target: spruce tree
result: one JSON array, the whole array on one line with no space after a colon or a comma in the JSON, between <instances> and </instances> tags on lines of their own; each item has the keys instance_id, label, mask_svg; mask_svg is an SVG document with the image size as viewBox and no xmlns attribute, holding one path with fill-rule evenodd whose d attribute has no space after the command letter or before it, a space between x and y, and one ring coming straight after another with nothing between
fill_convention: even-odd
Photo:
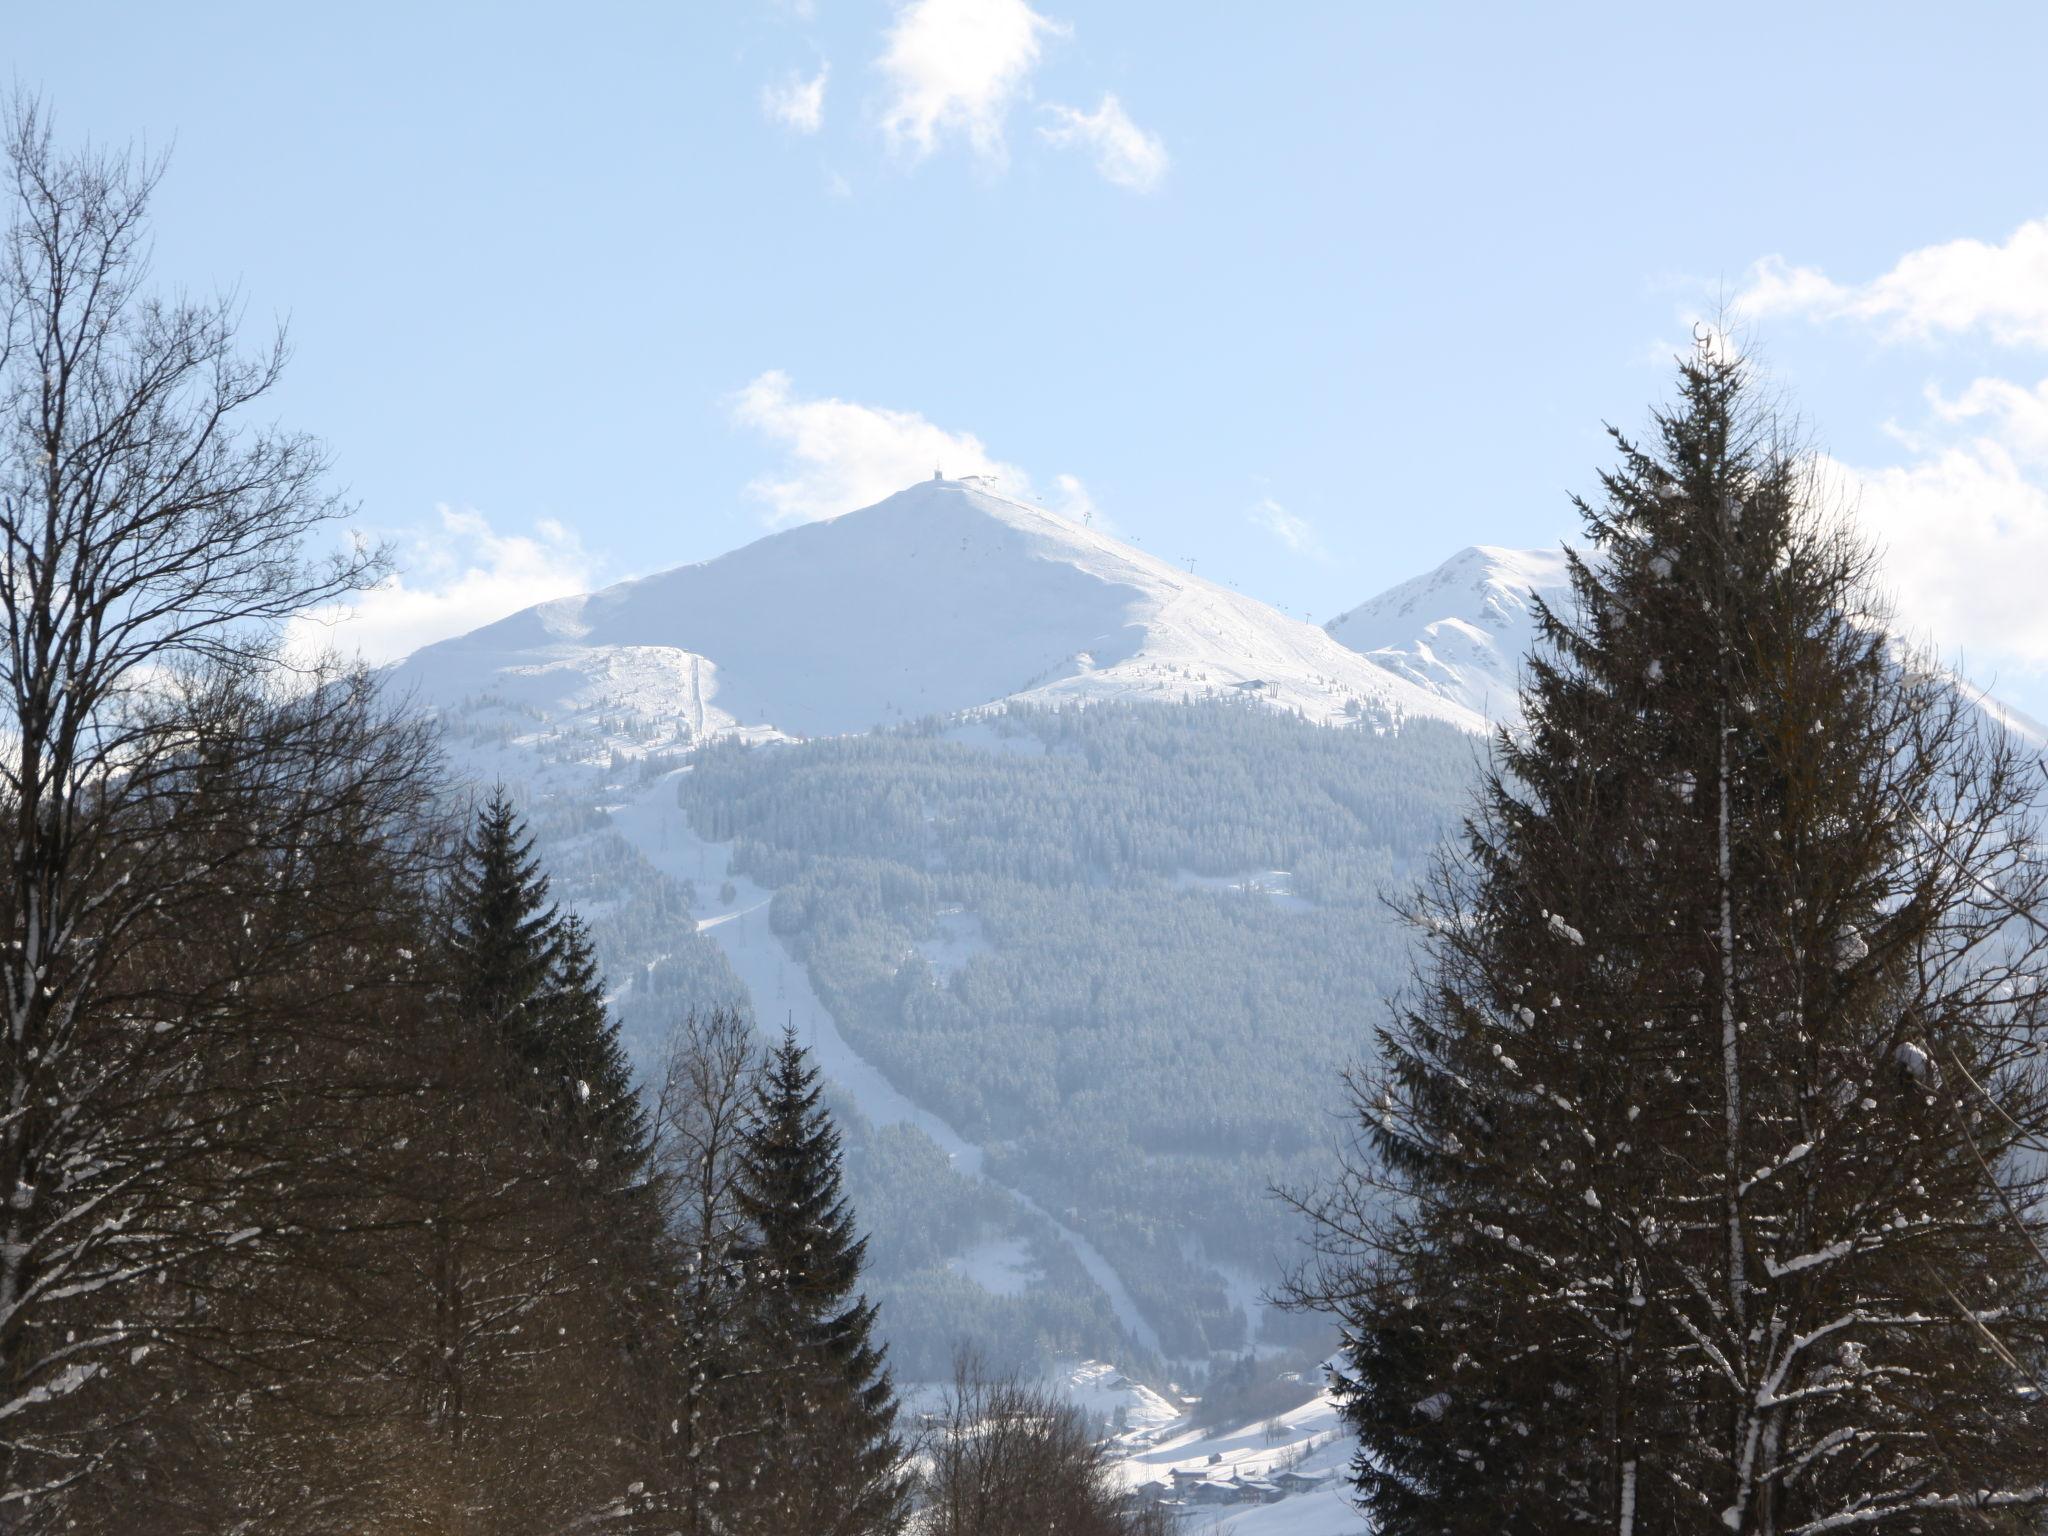
<instances>
[{"instance_id":1,"label":"spruce tree","mask_svg":"<svg viewBox=\"0 0 2048 1536\"><path fill-rule=\"evenodd\" d=\"M605 1442L622 1458L616 1406L658 1293L666 1287L658 1195L644 1176L649 1138L589 941L578 922L555 907L529 831L501 789L479 810L448 886L442 937L445 1109L430 1134L442 1172L429 1192L431 1249L424 1263L434 1321L426 1345L429 1417L447 1436L449 1499L489 1508L508 1531L547 1521L587 1499L620 1492L633 1480L588 1449ZM538 1475L551 1500L500 1500L495 1493Z\"/></svg>"},{"instance_id":2,"label":"spruce tree","mask_svg":"<svg viewBox=\"0 0 2048 1536\"><path fill-rule=\"evenodd\" d=\"M2040 1067L2043 878L2035 846L2035 767L1943 678L1892 643L1870 598L1870 557L1817 503L1805 466L1754 403L1745 365L1702 350L1646 448L1624 439L1598 505L1578 503L1594 553L1572 562L1575 613L1546 613L1525 689L1526 732L1501 738L1464 844L1417 906L1429 953L1416 1003L1380 1032L1380 1067L1351 1080L1361 1135L1340 1181L1306 1201L1319 1257L1297 1281L1297 1300L1335 1310L1346 1326L1345 1412L1362 1439L1355 1471L1364 1506L1384 1532L2034 1530L2048 1489L2048 1421L2036 1392L2045 1341L2040 1164L2025 1152L2048 1126Z\"/></svg>"},{"instance_id":3,"label":"spruce tree","mask_svg":"<svg viewBox=\"0 0 2048 1536\"><path fill-rule=\"evenodd\" d=\"M460 1008L498 1035L507 1064L556 1149L568 1155L580 1172L606 1190L620 1190L632 1184L646 1155L647 1128L618 1026L605 1004L604 985L587 929L576 916L562 914L549 899L549 881L533 850L533 838L501 786L479 812L452 883L449 943L453 985Z\"/></svg>"},{"instance_id":4,"label":"spruce tree","mask_svg":"<svg viewBox=\"0 0 2048 1536\"><path fill-rule=\"evenodd\" d=\"M764 1451L771 1472L763 1482L786 1528L868 1533L898 1531L905 1520L908 1485L902 1471L903 1449L895 1433L896 1402L882 1347L873 1337L876 1309L857 1289L867 1249L843 1192L840 1137L821 1101L820 1074L790 1028L768 1058L749 1123L739 1186L739 1207L752 1232L747 1259L756 1288L755 1347L767 1356L770 1408L775 1424Z\"/></svg>"},{"instance_id":5,"label":"spruce tree","mask_svg":"<svg viewBox=\"0 0 2048 1536\"><path fill-rule=\"evenodd\" d=\"M451 887L447 944L451 986L460 1008L492 1029L529 1077L537 1073L546 1057L544 1021L561 957L560 915L548 900L548 880L533 852L533 840L501 785L480 810L464 844Z\"/></svg>"},{"instance_id":6,"label":"spruce tree","mask_svg":"<svg viewBox=\"0 0 2048 1536\"><path fill-rule=\"evenodd\" d=\"M650 1131L618 1024L605 1003L604 984L586 926L572 914L560 923L555 966L543 1015L540 1046L564 1105L568 1139L580 1171L609 1193L629 1189L638 1178L646 1158Z\"/></svg>"}]
</instances>

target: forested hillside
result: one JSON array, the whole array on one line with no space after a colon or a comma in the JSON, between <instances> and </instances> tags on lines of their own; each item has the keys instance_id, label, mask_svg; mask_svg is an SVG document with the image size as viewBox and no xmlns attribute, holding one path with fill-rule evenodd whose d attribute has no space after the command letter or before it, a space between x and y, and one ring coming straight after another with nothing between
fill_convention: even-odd
<instances>
[{"instance_id":1,"label":"forested hillside","mask_svg":"<svg viewBox=\"0 0 2048 1536\"><path fill-rule=\"evenodd\" d=\"M1312 726L1253 705L1193 704L1045 711L1022 707L963 727L944 723L797 745L708 747L677 781L682 802L703 837L733 843L733 868L777 892L772 916L851 1043L899 1086L988 1149L988 1170L1082 1231L1114 1264L1172 1359L1201 1359L1248 1345L1248 1312L1292 1235L1268 1188L1313 1174L1328 1146L1331 1073L1354 1055L1376 1009L1405 980L1409 939L1386 904L1428 856L1467 794L1479 746L1469 734L1422 722L1395 734Z\"/></svg>"}]
</instances>

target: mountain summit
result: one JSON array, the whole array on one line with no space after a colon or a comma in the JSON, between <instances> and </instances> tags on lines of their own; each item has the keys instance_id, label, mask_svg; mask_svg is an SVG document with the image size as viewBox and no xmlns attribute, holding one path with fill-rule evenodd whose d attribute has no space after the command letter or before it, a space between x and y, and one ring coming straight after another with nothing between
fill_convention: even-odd
<instances>
[{"instance_id":1,"label":"mountain summit","mask_svg":"<svg viewBox=\"0 0 2048 1536\"><path fill-rule=\"evenodd\" d=\"M1562 549L1521 550L1475 545L1456 554L1433 571L1400 584L1329 622L1326 629L1336 640L1400 678L1495 722L1514 723L1520 720L1519 669L1535 643L1536 598L1567 614L1573 610L1566 563Z\"/></svg>"},{"instance_id":2,"label":"mountain summit","mask_svg":"<svg viewBox=\"0 0 2048 1536\"><path fill-rule=\"evenodd\" d=\"M1316 719L1434 717L1476 730L1484 724L1468 706L1387 671L1313 627L1092 528L1002 495L974 479L924 481L864 509L773 535L718 558L533 607L466 635L425 648L398 666L396 680L438 703L488 695L549 714L612 710L654 722L658 734L693 740L743 729L815 737L1019 698L1036 701L1248 697Z\"/></svg>"}]
</instances>

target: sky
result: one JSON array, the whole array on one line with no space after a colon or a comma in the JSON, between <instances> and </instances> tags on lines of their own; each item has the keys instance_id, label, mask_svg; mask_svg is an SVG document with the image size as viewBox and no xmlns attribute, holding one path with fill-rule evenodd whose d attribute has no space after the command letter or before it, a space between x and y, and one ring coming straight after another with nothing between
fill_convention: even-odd
<instances>
[{"instance_id":1,"label":"sky","mask_svg":"<svg viewBox=\"0 0 2048 1536\"><path fill-rule=\"evenodd\" d=\"M0 30L0 74L54 110L60 137L173 150L155 209L157 278L166 286L238 294L252 343L288 319L295 359L274 413L326 439L362 530L393 542L404 570L338 633L380 660L551 596L717 554L783 526L856 508L931 472L979 473L1318 622L1474 543L1545 545L1575 531L1569 500L1611 459L1602 424L1640 427L1701 316L1727 318L1884 548L1901 624L2023 709L2048 714L2048 93L2048 8L2029 5L1192 5L1133 0L724 0L663 4L17 4Z\"/></svg>"}]
</instances>

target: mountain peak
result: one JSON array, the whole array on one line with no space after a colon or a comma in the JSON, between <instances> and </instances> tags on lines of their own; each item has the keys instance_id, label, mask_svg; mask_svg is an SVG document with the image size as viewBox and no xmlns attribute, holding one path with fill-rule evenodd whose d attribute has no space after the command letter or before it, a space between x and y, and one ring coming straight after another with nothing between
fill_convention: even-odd
<instances>
[{"instance_id":1,"label":"mountain peak","mask_svg":"<svg viewBox=\"0 0 2048 1536\"><path fill-rule=\"evenodd\" d=\"M1398 585L1328 623L1332 637L1393 675L1499 723L1520 719L1519 664L1534 644L1537 598L1554 606L1570 600L1568 569L1563 549L1518 549L1476 544L1458 552L1432 571Z\"/></svg>"},{"instance_id":2,"label":"mountain peak","mask_svg":"<svg viewBox=\"0 0 2048 1536\"><path fill-rule=\"evenodd\" d=\"M1107 533L1005 494L983 476L920 481L859 511L781 531L720 557L539 606L417 653L399 666L400 679L434 702L494 695L544 715L609 708L641 718L660 715L681 740L746 728L814 736L1018 699L1043 702L1220 697L1251 698L1317 719L1436 717L1475 730L1483 724L1463 706L1387 673L1312 626L1179 568Z\"/></svg>"}]
</instances>

